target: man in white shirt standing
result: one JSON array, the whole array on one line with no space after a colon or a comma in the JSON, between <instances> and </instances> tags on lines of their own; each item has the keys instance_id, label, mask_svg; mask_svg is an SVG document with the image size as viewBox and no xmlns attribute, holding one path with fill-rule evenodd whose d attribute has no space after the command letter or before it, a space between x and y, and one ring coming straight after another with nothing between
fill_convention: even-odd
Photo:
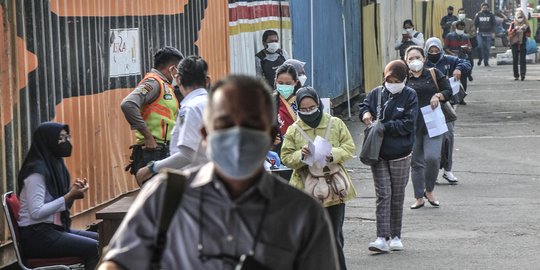
<instances>
[{"instance_id":1,"label":"man in white shirt standing","mask_svg":"<svg viewBox=\"0 0 540 270\"><path fill-rule=\"evenodd\" d=\"M180 91L184 98L181 103L175 126L171 134L170 149L171 156L165 159L157 161L151 161L147 166L140 169L136 176L137 182L140 186L153 175L163 168L184 169L201 165L207 162L204 146L202 144L202 136L200 131L203 125L203 113L208 99L206 87L210 84L210 78L208 75L208 66L205 60L198 56L189 56L181 61L177 68L177 75L175 79L179 85Z\"/></svg>"}]
</instances>

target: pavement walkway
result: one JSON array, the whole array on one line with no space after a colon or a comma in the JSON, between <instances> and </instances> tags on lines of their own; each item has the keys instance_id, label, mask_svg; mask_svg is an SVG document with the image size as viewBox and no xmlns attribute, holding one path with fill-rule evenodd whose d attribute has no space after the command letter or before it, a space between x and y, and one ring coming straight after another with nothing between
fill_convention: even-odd
<instances>
[{"instance_id":1,"label":"pavement walkway","mask_svg":"<svg viewBox=\"0 0 540 270\"><path fill-rule=\"evenodd\" d=\"M470 83L466 106L457 106L458 118L456 125L454 163L454 173L459 179L459 185L454 186L446 185L446 181L440 177L441 185L436 186L434 193L441 204L441 208L433 208L426 203L426 207L414 211L408 207L415 202L411 182L407 185L402 238L406 250L389 254L373 255L367 248L369 243L376 238L375 211L375 194L370 170L356 158L347 163L360 196L348 203L344 228L346 245L345 250L349 269L540 269L540 70L540 64L528 65L526 81L513 81L512 65L496 66L492 57L490 67L474 67L474 82ZM359 148L361 144L363 127L357 116L347 123Z\"/></svg>"}]
</instances>

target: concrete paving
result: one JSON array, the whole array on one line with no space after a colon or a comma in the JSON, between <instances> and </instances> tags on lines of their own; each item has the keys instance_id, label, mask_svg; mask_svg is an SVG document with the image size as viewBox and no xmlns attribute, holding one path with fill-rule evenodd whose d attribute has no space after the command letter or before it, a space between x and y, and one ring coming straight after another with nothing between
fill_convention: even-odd
<instances>
[{"instance_id":1,"label":"concrete paving","mask_svg":"<svg viewBox=\"0 0 540 270\"><path fill-rule=\"evenodd\" d=\"M423 209L412 210L408 207L414 203L412 181L407 185L404 214L402 239L406 250L389 254L373 255L368 249L368 244L376 238L375 211L375 194L370 169L356 158L347 163L359 193L359 197L348 203L344 228L346 245L345 250L349 269L540 269L540 95L540 64L528 65L528 72L525 81L514 81L511 65L495 66L495 60L491 58L491 67L474 67L474 80L469 86L466 106L457 106L458 118L456 125L454 163L454 173L459 179L459 185L454 186L446 185L441 176L434 192L441 205L440 209L426 205ZM356 141L358 152L361 145L363 126L357 116L347 123Z\"/></svg>"}]
</instances>

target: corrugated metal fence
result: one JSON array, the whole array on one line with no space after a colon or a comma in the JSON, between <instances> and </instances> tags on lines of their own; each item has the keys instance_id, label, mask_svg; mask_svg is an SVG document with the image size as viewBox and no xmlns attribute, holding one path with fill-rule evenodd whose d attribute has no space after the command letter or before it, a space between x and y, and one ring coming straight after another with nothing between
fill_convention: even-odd
<instances>
[{"instance_id":1,"label":"corrugated metal fence","mask_svg":"<svg viewBox=\"0 0 540 270\"><path fill-rule=\"evenodd\" d=\"M91 187L88 195L74 206L74 213L79 213L136 188L134 180L123 169L128 162L129 153L128 146L133 143L133 135L119 108L120 102L135 86L152 65L154 51L168 44L177 47L186 55L199 54L208 61L212 78L219 78L229 73L228 20L228 0L176 0L172 1L142 0L0 0L0 122L0 143L1 193L14 189L19 168L29 145L32 132L38 124L44 121L58 121L70 124L74 147L73 157L66 159L72 177L88 177ZM0 236L0 240L6 240L5 228Z\"/></svg>"},{"instance_id":2,"label":"corrugated metal fence","mask_svg":"<svg viewBox=\"0 0 540 270\"><path fill-rule=\"evenodd\" d=\"M348 69L349 75L349 85L352 96L361 89L363 74L363 68L369 68L369 65L362 66L362 57L361 42L362 38L361 25L361 5L359 1L353 0L309 1L290 1L291 17L293 24L293 49L295 58L307 62L306 69L308 80L307 84L313 85L322 97L337 98L334 102L339 103L346 101L346 92L345 59L344 48L345 50L344 34L346 40ZM343 18L345 22L345 33L343 29ZM313 21L310 15L313 9ZM313 45L311 42L313 34ZM314 56L312 60L312 51ZM313 76L310 75L313 70Z\"/></svg>"}]
</instances>

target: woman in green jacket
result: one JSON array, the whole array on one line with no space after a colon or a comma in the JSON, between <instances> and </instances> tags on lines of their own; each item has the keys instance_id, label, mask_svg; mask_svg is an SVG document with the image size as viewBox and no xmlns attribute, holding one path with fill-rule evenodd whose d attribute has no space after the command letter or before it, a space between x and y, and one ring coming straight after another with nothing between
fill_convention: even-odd
<instances>
[{"instance_id":1,"label":"woman in green jacket","mask_svg":"<svg viewBox=\"0 0 540 270\"><path fill-rule=\"evenodd\" d=\"M305 87L298 90L296 99L299 119L287 129L281 151L282 163L294 170L290 181L291 185L305 191L320 201L327 210L333 226L341 269L346 269L345 258L343 252L344 239L342 229L345 213L345 201L356 197L356 191L348 174L343 165L345 161L352 158L355 147L351 134L343 121L323 112L323 106L317 93L312 87ZM315 165L310 167L306 163L312 156L308 146L308 139L313 142L317 136L324 138L331 144L331 152L326 158L327 165L318 171L329 171L332 181L340 182L327 184L325 180L312 182L318 175L314 173L317 169ZM315 190L321 191L321 186L324 191L329 191L328 196L317 195Z\"/></svg>"}]
</instances>

